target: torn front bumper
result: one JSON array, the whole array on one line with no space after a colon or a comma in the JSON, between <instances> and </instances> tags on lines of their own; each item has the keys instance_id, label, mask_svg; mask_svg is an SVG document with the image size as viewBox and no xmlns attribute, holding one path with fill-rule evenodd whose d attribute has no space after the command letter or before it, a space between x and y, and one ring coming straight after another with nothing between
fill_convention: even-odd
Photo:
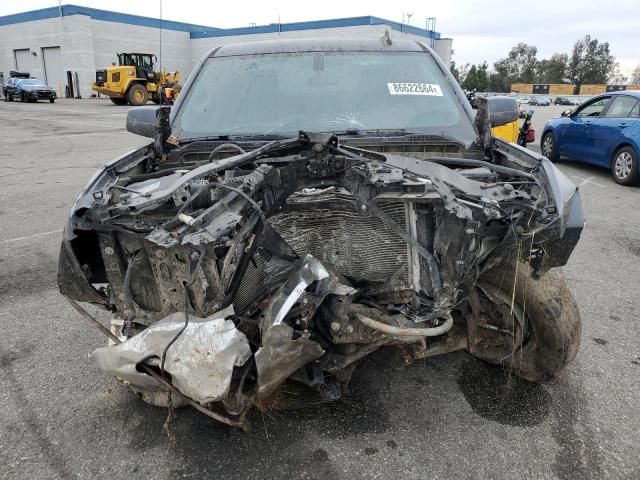
<instances>
[{"instance_id":1,"label":"torn front bumper","mask_svg":"<svg viewBox=\"0 0 640 480\"><path fill-rule=\"evenodd\" d=\"M156 367L162 367L162 373L167 374L176 388L186 396L202 404L220 401L227 397L231 383L233 369L244 365L251 355L251 351L246 336L235 327L234 323L226 318L233 314L233 309L230 307L206 318L190 318L185 328L185 313L174 313L157 322L141 332L117 345L99 348L93 352L91 356L100 368L125 381L144 390L162 390L156 381L145 373L138 370L137 366L143 362ZM175 344L164 352L172 338L176 338Z\"/></svg>"}]
</instances>

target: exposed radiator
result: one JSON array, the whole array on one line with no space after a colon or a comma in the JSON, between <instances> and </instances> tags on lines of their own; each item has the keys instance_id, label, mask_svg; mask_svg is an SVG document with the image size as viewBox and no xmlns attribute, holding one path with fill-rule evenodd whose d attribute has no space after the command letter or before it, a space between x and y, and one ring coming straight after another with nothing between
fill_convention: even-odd
<instances>
[{"instance_id":1,"label":"exposed radiator","mask_svg":"<svg viewBox=\"0 0 640 480\"><path fill-rule=\"evenodd\" d=\"M298 193L290 197L284 209L270 218L269 222L299 255L308 253L322 261L332 264L340 273L356 283L364 282L375 283L385 290L409 289L407 244L378 218L361 209L353 196L343 190L311 194ZM242 285L233 302L240 308L246 305L272 276L284 267L283 263L274 259L267 261L258 254L254 259L257 266L250 265L242 280ZM406 230L405 207L402 201L385 201L378 204L379 208Z\"/></svg>"}]
</instances>

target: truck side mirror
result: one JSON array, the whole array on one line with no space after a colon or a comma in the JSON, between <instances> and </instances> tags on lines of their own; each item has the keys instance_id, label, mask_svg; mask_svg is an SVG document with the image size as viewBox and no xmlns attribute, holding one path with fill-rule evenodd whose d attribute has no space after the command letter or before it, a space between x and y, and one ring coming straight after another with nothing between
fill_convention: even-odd
<instances>
[{"instance_id":1,"label":"truck side mirror","mask_svg":"<svg viewBox=\"0 0 640 480\"><path fill-rule=\"evenodd\" d=\"M143 106L130 109L127 113L126 128L128 132L150 138L156 138L156 119L158 107L147 107Z\"/></svg>"},{"instance_id":2,"label":"truck side mirror","mask_svg":"<svg viewBox=\"0 0 640 480\"><path fill-rule=\"evenodd\" d=\"M509 124L518 120L519 116L519 109L517 101L514 98L505 96L493 96L487 97L487 101L489 110L489 119L492 128Z\"/></svg>"}]
</instances>

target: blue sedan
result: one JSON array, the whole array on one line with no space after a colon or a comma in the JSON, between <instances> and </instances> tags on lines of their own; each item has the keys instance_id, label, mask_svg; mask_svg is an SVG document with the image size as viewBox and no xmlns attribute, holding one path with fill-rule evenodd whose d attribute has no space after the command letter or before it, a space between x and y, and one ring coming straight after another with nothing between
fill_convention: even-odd
<instances>
[{"instance_id":1,"label":"blue sedan","mask_svg":"<svg viewBox=\"0 0 640 480\"><path fill-rule=\"evenodd\" d=\"M545 126L541 140L541 153L552 161L556 161L561 157L566 157L571 160L589 163L611 169L615 181L622 185L631 185L638 184L640 180L639 170L640 140L640 91L619 91L596 96L573 110L564 111L561 117L550 119Z\"/></svg>"}]
</instances>

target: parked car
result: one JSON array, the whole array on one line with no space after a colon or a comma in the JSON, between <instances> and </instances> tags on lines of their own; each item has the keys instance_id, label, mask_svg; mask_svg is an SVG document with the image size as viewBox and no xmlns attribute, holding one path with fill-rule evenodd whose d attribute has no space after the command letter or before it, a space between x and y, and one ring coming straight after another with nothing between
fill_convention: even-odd
<instances>
[{"instance_id":1,"label":"parked car","mask_svg":"<svg viewBox=\"0 0 640 480\"><path fill-rule=\"evenodd\" d=\"M533 97L529 99L528 105L535 106L546 106L550 105L550 103L546 98L542 97Z\"/></svg>"},{"instance_id":2,"label":"parked car","mask_svg":"<svg viewBox=\"0 0 640 480\"><path fill-rule=\"evenodd\" d=\"M567 106L576 105L575 100L571 99L567 97L556 97L553 102L554 105L569 105Z\"/></svg>"},{"instance_id":3,"label":"parked car","mask_svg":"<svg viewBox=\"0 0 640 480\"><path fill-rule=\"evenodd\" d=\"M13 95L15 91L15 86L18 81L29 78L29 73L24 72L10 71L10 75L8 79L4 81L2 92L5 101L9 101L9 102L13 100Z\"/></svg>"},{"instance_id":4,"label":"parked car","mask_svg":"<svg viewBox=\"0 0 640 480\"><path fill-rule=\"evenodd\" d=\"M640 151L640 91L621 91L599 95L586 102L574 110L569 109L563 112L561 117L552 119L545 125L541 139L541 148L543 155L552 161L556 161L561 157L609 168L616 182L622 185L631 185L639 183L638 162Z\"/></svg>"},{"instance_id":5,"label":"parked car","mask_svg":"<svg viewBox=\"0 0 640 480\"><path fill-rule=\"evenodd\" d=\"M54 103L56 98L56 93L54 89L46 84L41 80L29 78L30 79L20 79L15 82L14 90L11 95L13 99L18 99L24 102L36 102L39 100L49 100L50 103Z\"/></svg>"},{"instance_id":6,"label":"parked car","mask_svg":"<svg viewBox=\"0 0 640 480\"><path fill-rule=\"evenodd\" d=\"M113 342L92 352L92 358L107 374L119 377L145 400L160 405L188 404L227 425L241 426L250 407L272 405L285 381L303 383L327 401L343 396L353 371L365 356L385 345L401 347L406 361L459 349L536 382L558 376L578 352L581 324L578 309L560 269L576 246L584 224L579 190L551 162L534 152L491 136L491 128L516 120L514 107L491 114L488 98L479 97L475 114L448 68L431 48L420 42L388 37L351 39L290 39L222 45L210 51L193 71L174 107L141 107L128 110L127 130L149 138L148 143L98 170L73 206L64 231L58 266L58 287L78 312ZM90 302L112 313L111 332L77 302Z\"/></svg>"}]
</instances>

